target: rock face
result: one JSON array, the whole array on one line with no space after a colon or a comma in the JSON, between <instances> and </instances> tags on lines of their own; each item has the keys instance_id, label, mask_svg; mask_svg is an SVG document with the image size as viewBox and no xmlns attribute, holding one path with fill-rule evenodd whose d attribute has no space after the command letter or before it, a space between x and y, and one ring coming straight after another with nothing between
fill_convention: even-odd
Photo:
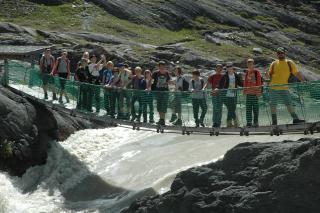
<instances>
[{"instance_id":1,"label":"rock face","mask_svg":"<svg viewBox=\"0 0 320 213\"><path fill-rule=\"evenodd\" d=\"M26 99L5 88L0 87L0 162L0 170L8 171L11 175L22 175L26 169L32 166L45 163L48 143L51 140L64 140L77 130L96 127L95 125L87 121L72 117L65 114L61 114L57 111L53 111L38 103ZM9 147L5 152L4 150L7 145L3 142L9 143Z\"/></svg>"},{"instance_id":2,"label":"rock face","mask_svg":"<svg viewBox=\"0 0 320 213\"><path fill-rule=\"evenodd\" d=\"M320 212L320 195L319 191L320 183L320 174L319 170L320 162L320 139L302 139L297 142L287 141L280 143L247 143L241 144L229 151L222 160L208 165L190 169L177 175L171 187L171 190L165 194L147 198L135 202L127 209L122 213L144 213L215 213L268 213L272 212L283 213L287 213L291 212L300 213L308 212L313 213Z\"/></svg>"}]
</instances>

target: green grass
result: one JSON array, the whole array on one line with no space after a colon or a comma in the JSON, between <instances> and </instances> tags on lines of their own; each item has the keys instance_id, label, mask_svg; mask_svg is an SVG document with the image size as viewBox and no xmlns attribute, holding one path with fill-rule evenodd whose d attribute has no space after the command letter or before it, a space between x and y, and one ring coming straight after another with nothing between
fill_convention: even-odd
<instances>
[{"instance_id":1,"label":"green grass","mask_svg":"<svg viewBox=\"0 0 320 213\"><path fill-rule=\"evenodd\" d=\"M144 25L136 24L116 17L108 13L98 6L92 4L86 9L81 0L75 0L74 2L56 6L47 6L31 3L24 0L17 0L18 4L27 5L23 12L18 9L13 8L15 3L10 2L4 7L0 8L0 20L11 22L21 25L38 29L65 32L88 31L112 35L134 41L154 45L163 45L181 42L187 47L207 56L215 56L224 60L247 57L251 54L252 47L243 47L236 45L216 45L206 41L201 34L201 30L189 29L183 29L179 31L173 31L163 28L154 28ZM232 31L239 30L239 28L217 23L203 16L198 16L194 22L196 25L201 26L206 30L217 31ZM138 47L133 47L134 51L139 54L144 55L148 54L144 48ZM264 17L257 17L266 21L271 19ZM84 10L87 14L95 16L84 16ZM88 25L83 25L85 20ZM273 18L272 21L277 22ZM39 40L43 39L39 36Z\"/></svg>"}]
</instances>

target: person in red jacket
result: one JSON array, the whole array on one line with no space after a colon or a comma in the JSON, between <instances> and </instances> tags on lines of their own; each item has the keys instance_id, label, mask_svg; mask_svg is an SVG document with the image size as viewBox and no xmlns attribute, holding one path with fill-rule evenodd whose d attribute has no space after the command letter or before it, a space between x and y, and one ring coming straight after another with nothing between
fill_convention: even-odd
<instances>
[{"instance_id":1,"label":"person in red jacket","mask_svg":"<svg viewBox=\"0 0 320 213\"><path fill-rule=\"evenodd\" d=\"M248 69L245 75L244 84L244 88L243 92L246 97L246 117L247 125L248 127L252 127L252 119L253 121L254 128L259 126L259 98L262 94L262 86L263 84L261 75L259 70L255 69L254 60L252 59L248 59L247 62Z\"/></svg>"},{"instance_id":2,"label":"person in red jacket","mask_svg":"<svg viewBox=\"0 0 320 213\"><path fill-rule=\"evenodd\" d=\"M69 99L67 95L64 93L66 81L70 76L70 62L68 58L67 57L67 52L65 51L63 51L61 55L56 61L52 74L55 76L58 75L60 80L60 92L59 103L63 103L62 99L63 95L65 96L67 103L69 103Z\"/></svg>"}]
</instances>

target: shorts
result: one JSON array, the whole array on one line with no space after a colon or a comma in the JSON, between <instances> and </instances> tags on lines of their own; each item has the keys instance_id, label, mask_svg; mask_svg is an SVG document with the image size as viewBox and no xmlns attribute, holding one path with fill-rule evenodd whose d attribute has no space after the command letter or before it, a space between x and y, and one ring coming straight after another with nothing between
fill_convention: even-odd
<instances>
[{"instance_id":1,"label":"shorts","mask_svg":"<svg viewBox=\"0 0 320 213\"><path fill-rule=\"evenodd\" d=\"M41 73L41 76L44 87L45 86L49 84L54 84L54 77L52 75L45 73Z\"/></svg>"},{"instance_id":2,"label":"shorts","mask_svg":"<svg viewBox=\"0 0 320 213\"><path fill-rule=\"evenodd\" d=\"M287 106L291 106L291 103L290 94L288 90L270 90L270 105L275 107L276 106L279 104L283 104Z\"/></svg>"},{"instance_id":3,"label":"shorts","mask_svg":"<svg viewBox=\"0 0 320 213\"><path fill-rule=\"evenodd\" d=\"M60 79L59 78L60 82L60 86L61 90L64 90L65 88L66 80L67 82L68 73L59 73L58 75Z\"/></svg>"},{"instance_id":4,"label":"shorts","mask_svg":"<svg viewBox=\"0 0 320 213\"><path fill-rule=\"evenodd\" d=\"M167 111L169 99L169 92L165 91L161 91L156 93L157 107L157 111L160 113L166 113Z\"/></svg>"}]
</instances>

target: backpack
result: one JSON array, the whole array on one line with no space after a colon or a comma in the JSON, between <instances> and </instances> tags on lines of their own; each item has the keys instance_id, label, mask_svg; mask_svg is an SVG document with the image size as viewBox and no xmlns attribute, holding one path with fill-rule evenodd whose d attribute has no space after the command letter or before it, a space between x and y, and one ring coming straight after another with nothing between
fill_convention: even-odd
<instances>
[{"instance_id":1,"label":"backpack","mask_svg":"<svg viewBox=\"0 0 320 213\"><path fill-rule=\"evenodd\" d=\"M201 80L202 90L204 86L204 80L202 78ZM194 80L190 81L192 82L192 87L195 88L195 81Z\"/></svg>"},{"instance_id":2,"label":"backpack","mask_svg":"<svg viewBox=\"0 0 320 213\"><path fill-rule=\"evenodd\" d=\"M189 91L189 82L184 78L183 77L183 82L182 91Z\"/></svg>"},{"instance_id":3,"label":"backpack","mask_svg":"<svg viewBox=\"0 0 320 213\"><path fill-rule=\"evenodd\" d=\"M293 76L292 69L292 65L290 61L288 60L286 60L287 63L289 68L290 74L289 78L288 79L288 83L293 83L300 82L300 81L294 74ZM275 64L273 62L271 69L271 73L275 72L274 71L274 68Z\"/></svg>"}]
</instances>

